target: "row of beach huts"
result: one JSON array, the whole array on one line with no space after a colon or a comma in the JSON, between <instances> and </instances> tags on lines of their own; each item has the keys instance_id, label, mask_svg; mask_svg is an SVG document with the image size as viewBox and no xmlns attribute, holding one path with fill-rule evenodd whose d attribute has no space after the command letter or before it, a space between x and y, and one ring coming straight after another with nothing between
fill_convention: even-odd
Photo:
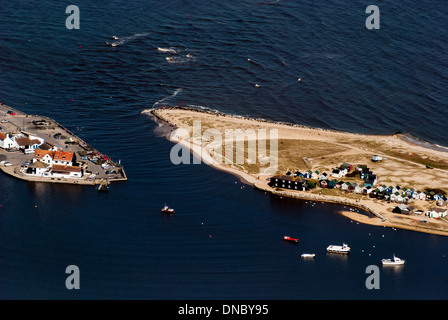
<instances>
[{"instance_id":1,"label":"row of beach huts","mask_svg":"<svg viewBox=\"0 0 448 320\"><path fill-rule=\"evenodd\" d=\"M434 201L439 206L447 206L448 200L444 194L432 191L425 191L417 190L411 187L389 186L383 184L378 186L378 180L376 175L369 169L367 165L361 165L353 166L347 163L343 164L329 173L310 170L305 172L295 171L289 171L282 175L276 175L270 178L269 186L276 188L282 188L303 191L307 191L317 187L331 189L338 189L350 193L368 195L369 197L401 204L408 204L414 200L421 200ZM344 181L342 177L360 178L362 182Z\"/></svg>"}]
</instances>

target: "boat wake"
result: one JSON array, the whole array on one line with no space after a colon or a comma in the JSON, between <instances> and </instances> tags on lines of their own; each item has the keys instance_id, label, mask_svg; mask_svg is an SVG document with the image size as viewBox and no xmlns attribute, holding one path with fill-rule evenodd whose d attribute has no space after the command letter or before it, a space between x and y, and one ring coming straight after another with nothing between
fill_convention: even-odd
<instances>
[{"instance_id":1,"label":"boat wake","mask_svg":"<svg viewBox=\"0 0 448 320\"><path fill-rule=\"evenodd\" d=\"M186 50L178 49L171 47L165 48L161 47L157 47L157 51L161 53L168 54L165 58L168 63L175 63L179 64L196 61L196 57L192 54Z\"/></svg>"},{"instance_id":2,"label":"boat wake","mask_svg":"<svg viewBox=\"0 0 448 320\"><path fill-rule=\"evenodd\" d=\"M175 49L171 48L165 48L157 47L157 50L161 52L168 53L172 53L174 54L178 52Z\"/></svg>"},{"instance_id":3,"label":"boat wake","mask_svg":"<svg viewBox=\"0 0 448 320\"><path fill-rule=\"evenodd\" d=\"M119 38L114 36L113 39L116 39L116 41L110 42L106 42L107 45L114 47L123 45L130 41L131 41L138 38L144 37L150 34L152 34L148 32L144 32L146 33L137 33L130 36Z\"/></svg>"}]
</instances>

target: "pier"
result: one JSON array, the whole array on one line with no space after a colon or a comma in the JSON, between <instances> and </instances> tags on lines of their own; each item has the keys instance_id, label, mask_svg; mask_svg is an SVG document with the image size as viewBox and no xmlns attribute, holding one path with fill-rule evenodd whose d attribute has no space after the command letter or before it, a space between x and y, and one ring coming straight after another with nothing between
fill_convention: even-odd
<instances>
[{"instance_id":1,"label":"pier","mask_svg":"<svg viewBox=\"0 0 448 320\"><path fill-rule=\"evenodd\" d=\"M116 163L108 156L100 152L53 119L43 116L26 114L2 103L0 107L0 137L1 141L0 150L0 170L7 174L22 180L34 182L44 182L89 185L102 184L102 181L115 182L128 180L121 163ZM51 155L57 153L63 155L52 163L48 160L36 159L39 153ZM5 142L9 138L14 143L14 147L8 147ZM36 150L42 150L37 153Z\"/></svg>"}]
</instances>

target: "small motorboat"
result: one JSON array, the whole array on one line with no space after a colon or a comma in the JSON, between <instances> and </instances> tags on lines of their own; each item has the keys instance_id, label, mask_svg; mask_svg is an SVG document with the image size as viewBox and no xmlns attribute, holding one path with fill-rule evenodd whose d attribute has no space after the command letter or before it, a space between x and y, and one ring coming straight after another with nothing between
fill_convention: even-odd
<instances>
[{"instance_id":1,"label":"small motorboat","mask_svg":"<svg viewBox=\"0 0 448 320\"><path fill-rule=\"evenodd\" d=\"M286 242L287 241L298 243L299 239L290 237L285 235L283 238Z\"/></svg>"},{"instance_id":2,"label":"small motorboat","mask_svg":"<svg viewBox=\"0 0 448 320\"><path fill-rule=\"evenodd\" d=\"M301 256L301 257L306 259L310 258L313 259L315 258L315 254L313 253L303 253Z\"/></svg>"},{"instance_id":3,"label":"small motorboat","mask_svg":"<svg viewBox=\"0 0 448 320\"><path fill-rule=\"evenodd\" d=\"M165 203L165 205L161 210L162 213L173 214L175 213L175 210L171 208L169 208Z\"/></svg>"},{"instance_id":4,"label":"small motorboat","mask_svg":"<svg viewBox=\"0 0 448 320\"><path fill-rule=\"evenodd\" d=\"M342 246L336 245L331 245L327 247L327 252L334 253L339 253L346 254L350 253L350 247L346 244L344 242Z\"/></svg>"},{"instance_id":5,"label":"small motorboat","mask_svg":"<svg viewBox=\"0 0 448 320\"><path fill-rule=\"evenodd\" d=\"M116 45L118 44L114 43L105 42L107 46L109 46L113 47L118 46Z\"/></svg>"},{"instance_id":6,"label":"small motorboat","mask_svg":"<svg viewBox=\"0 0 448 320\"><path fill-rule=\"evenodd\" d=\"M120 39L116 36L112 36L112 37L114 40L118 40Z\"/></svg>"},{"instance_id":7,"label":"small motorboat","mask_svg":"<svg viewBox=\"0 0 448 320\"><path fill-rule=\"evenodd\" d=\"M405 260L399 258L394 255L392 259L382 259L382 265L404 265L405 261Z\"/></svg>"}]
</instances>

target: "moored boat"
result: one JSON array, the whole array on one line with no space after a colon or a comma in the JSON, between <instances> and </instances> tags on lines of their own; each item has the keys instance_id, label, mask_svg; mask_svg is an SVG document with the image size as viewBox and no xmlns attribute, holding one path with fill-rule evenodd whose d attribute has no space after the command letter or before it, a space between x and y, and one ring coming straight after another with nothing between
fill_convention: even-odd
<instances>
[{"instance_id":1,"label":"moored boat","mask_svg":"<svg viewBox=\"0 0 448 320\"><path fill-rule=\"evenodd\" d=\"M303 258L315 258L315 254L313 253L304 253L300 256Z\"/></svg>"},{"instance_id":2,"label":"moored boat","mask_svg":"<svg viewBox=\"0 0 448 320\"><path fill-rule=\"evenodd\" d=\"M298 243L299 239L290 237L285 235L283 238L286 242L287 241Z\"/></svg>"},{"instance_id":3,"label":"moored boat","mask_svg":"<svg viewBox=\"0 0 448 320\"><path fill-rule=\"evenodd\" d=\"M169 208L165 203L165 205L161 210L162 213L173 214L175 213L175 210L171 208Z\"/></svg>"},{"instance_id":4,"label":"moored boat","mask_svg":"<svg viewBox=\"0 0 448 320\"><path fill-rule=\"evenodd\" d=\"M404 265L405 261L405 260L399 258L394 255L393 256L391 259L383 259L381 260L383 265Z\"/></svg>"},{"instance_id":5,"label":"moored boat","mask_svg":"<svg viewBox=\"0 0 448 320\"><path fill-rule=\"evenodd\" d=\"M350 251L350 247L346 244L344 242L342 246L336 245L329 245L327 248L327 252L333 253L337 253L348 254Z\"/></svg>"}]
</instances>

